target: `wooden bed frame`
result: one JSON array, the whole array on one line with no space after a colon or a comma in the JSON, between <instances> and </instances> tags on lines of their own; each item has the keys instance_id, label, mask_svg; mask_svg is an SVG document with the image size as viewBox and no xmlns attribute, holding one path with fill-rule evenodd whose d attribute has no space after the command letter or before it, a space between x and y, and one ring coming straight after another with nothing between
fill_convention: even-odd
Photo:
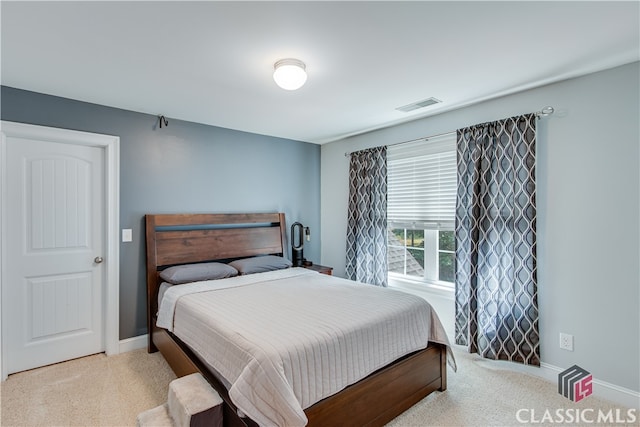
<instances>
[{"instance_id":1,"label":"wooden bed frame","mask_svg":"<svg viewBox=\"0 0 640 427\"><path fill-rule=\"evenodd\" d=\"M183 342L170 332L156 326L157 301L160 282L159 271L172 265L219 260L229 260L267 254L285 256L286 240L285 218L283 213L253 214L172 214L146 215L148 329L149 333L148 352L160 351L178 377L199 371L219 393L224 401L224 426L258 426L255 422L247 418L239 417L226 389L220 381L193 353ZM446 391L446 346L431 342L426 349L410 354L375 372L364 379L304 410L309 420L308 426L382 426L435 390Z\"/></svg>"}]
</instances>

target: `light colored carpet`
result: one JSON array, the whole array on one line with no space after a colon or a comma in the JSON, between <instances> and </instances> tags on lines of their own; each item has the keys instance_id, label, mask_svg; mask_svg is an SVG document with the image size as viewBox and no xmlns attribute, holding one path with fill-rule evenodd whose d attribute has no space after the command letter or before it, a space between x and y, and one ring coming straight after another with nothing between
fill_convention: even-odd
<instances>
[{"instance_id":1,"label":"light colored carpet","mask_svg":"<svg viewBox=\"0 0 640 427\"><path fill-rule=\"evenodd\" d=\"M447 391L433 393L392 421L386 427L459 426L547 426L570 425L576 426L593 425L640 426L640 411L633 409L633 417L628 417L628 408L613 404L591 395L576 404L558 393L557 384L538 377L509 369L505 363L485 359L455 347L454 351L458 367L457 373L448 370ZM605 418L605 422L598 422L598 412L603 410L603 416L612 418ZM619 413L618 420L626 421L618 424L615 417Z\"/></svg>"},{"instance_id":2,"label":"light colored carpet","mask_svg":"<svg viewBox=\"0 0 640 427\"><path fill-rule=\"evenodd\" d=\"M1 426L135 426L138 413L159 405L166 401L169 383L175 376L160 353L149 354L143 349L108 357L103 354L94 355L66 362L11 375L1 386Z\"/></svg>"},{"instance_id":3,"label":"light colored carpet","mask_svg":"<svg viewBox=\"0 0 640 427\"><path fill-rule=\"evenodd\" d=\"M147 354L144 349L115 356L96 355L13 375L1 385L1 426L133 426L138 413L166 402L169 381L176 378L160 354ZM521 419L529 420L529 426L558 425L557 418L552 422L541 422L547 409L553 417L559 408L566 415L586 410L587 418L596 420L598 411L618 411L625 417L627 410L592 396L578 403L574 403L558 394L556 384L526 374L505 369L498 364L455 349L458 366L458 373L448 372L448 391L434 393L391 422L387 427L430 426L509 426L520 425L515 413L520 410ZM639 419L627 425L640 425ZM582 421L568 425L584 425Z\"/></svg>"}]
</instances>

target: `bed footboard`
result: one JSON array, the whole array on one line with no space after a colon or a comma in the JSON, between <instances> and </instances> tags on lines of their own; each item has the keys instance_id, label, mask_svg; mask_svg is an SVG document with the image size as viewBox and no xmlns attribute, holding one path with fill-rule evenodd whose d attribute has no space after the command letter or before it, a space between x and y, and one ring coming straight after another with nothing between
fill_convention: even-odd
<instances>
[{"instance_id":1,"label":"bed footboard","mask_svg":"<svg viewBox=\"0 0 640 427\"><path fill-rule=\"evenodd\" d=\"M446 391L446 346L432 343L426 349L413 353L386 367L379 370L362 380L306 409L305 413L309 419L308 427L334 425L359 427L366 426L383 426L434 391ZM218 392L224 401L224 427L257 427L256 423L249 419L237 416L237 409L230 399L226 388L193 353L185 344L172 334L162 328L154 327L152 336L153 344L163 355L178 377L184 376L199 371Z\"/></svg>"}]
</instances>

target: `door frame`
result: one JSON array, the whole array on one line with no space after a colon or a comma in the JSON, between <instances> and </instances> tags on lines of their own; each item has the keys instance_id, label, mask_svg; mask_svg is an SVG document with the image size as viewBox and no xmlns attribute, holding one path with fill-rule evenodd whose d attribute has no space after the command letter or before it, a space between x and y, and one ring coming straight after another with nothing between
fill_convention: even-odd
<instances>
[{"instance_id":1,"label":"door frame","mask_svg":"<svg viewBox=\"0 0 640 427\"><path fill-rule=\"evenodd\" d=\"M105 198L106 216L105 255L106 263L104 282L105 289L103 302L104 306L104 347L107 355L119 354L119 211L119 190L120 138L116 136L100 134L6 121L0 121L0 236L5 236L7 231L6 214L7 199L6 174L7 137L41 138L48 141L68 144L98 147L103 148L105 155ZM0 380L4 381L7 377L6 367L2 363L6 349L6 344L2 336L2 304L0 304ZM7 254L6 239L1 239L0 254L0 300L2 295L2 287L5 280L5 252Z\"/></svg>"}]
</instances>

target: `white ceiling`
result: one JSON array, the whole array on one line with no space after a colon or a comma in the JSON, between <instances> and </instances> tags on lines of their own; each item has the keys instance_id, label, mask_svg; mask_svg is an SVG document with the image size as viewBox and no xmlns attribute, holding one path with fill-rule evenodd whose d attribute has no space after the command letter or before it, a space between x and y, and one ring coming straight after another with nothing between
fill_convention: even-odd
<instances>
[{"instance_id":1,"label":"white ceiling","mask_svg":"<svg viewBox=\"0 0 640 427\"><path fill-rule=\"evenodd\" d=\"M172 118L315 143L323 143L533 87L640 60L639 2L370 2L13 2L1 1L1 81L3 85ZM291 92L278 88L272 80L273 63L288 56L300 59L307 64L308 82L299 91ZM395 108L433 96L444 102L409 113L396 112Z\"/></svg>"}]
</instances>

